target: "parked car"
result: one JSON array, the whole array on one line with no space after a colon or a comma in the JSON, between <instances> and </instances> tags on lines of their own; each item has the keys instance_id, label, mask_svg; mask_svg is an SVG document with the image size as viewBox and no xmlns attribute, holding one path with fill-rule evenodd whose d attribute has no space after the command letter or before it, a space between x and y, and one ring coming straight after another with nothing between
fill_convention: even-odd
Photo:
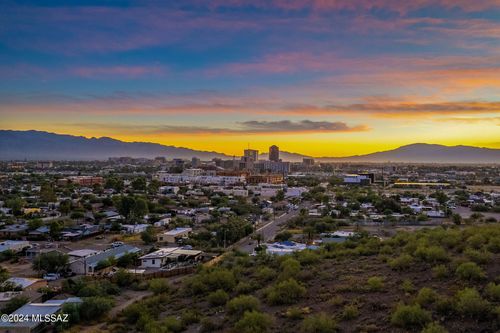
<instances>
[{"instance_id":1,"label":"parked car","mask_svg":"<svg viewBox=\"0 0 500 333\"><path fill-rule=\"evenodd\" d=\"M44 281L45 280L50 281L54 281L59 279L60 278L60 274L56 273L48 273L43 276Z\"/></svg>"},{"instance_id":2,"label":"parked car","mask_svg":"<svg viewBox=\"0 0 500 333\"><path fill-rule=\"evenodd\" d=\"M123 246L124 244L124 242L118 241L111 243L111 247L115 248L116 247Z\"/></svg>"},{"instance_id":3,"label":"parked car","mask_svg":"<svg viewBox=\"0 0 500 333\"><path fill-rule=\"evenodd\" d=\"M95 239L100 240L100 239L104 239L106 237L102 235L99 235L95 237Z\"/></svg>"}]
</instances>

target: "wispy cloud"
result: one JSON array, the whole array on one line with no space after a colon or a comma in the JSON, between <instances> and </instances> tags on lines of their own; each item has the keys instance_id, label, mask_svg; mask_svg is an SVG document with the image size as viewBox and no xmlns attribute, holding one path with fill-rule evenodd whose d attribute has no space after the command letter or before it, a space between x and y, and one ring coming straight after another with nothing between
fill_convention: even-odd
<instances>
[{"instance_id":1,"label":"wispy cloud","mask_svg":"<svg viewBox=\"0 0 500 333\"><path fill-rule=\"evenodd\" d=\"M146 135L153 134L178 134L201 135L251 135L264 134L268 135L289 134L320 133L353 132L367 131L371 129L365 125L350 126L343 122L316 121L304 120L295 122L288 120L283 120L279 121L246 121L237 123L233 128L220 128L199 126L179 125L133 125L116 123L114 124L92 123L74 123L69 125L80 128L85 127L101 128L108 130L115 130L139 133Z\"/></svg>"}]
</instances>

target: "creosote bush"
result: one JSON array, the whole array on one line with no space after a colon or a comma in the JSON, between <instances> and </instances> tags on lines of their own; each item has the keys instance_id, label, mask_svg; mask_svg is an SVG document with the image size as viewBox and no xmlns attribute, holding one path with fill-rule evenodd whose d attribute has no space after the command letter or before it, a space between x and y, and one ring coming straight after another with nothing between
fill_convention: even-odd
<instances>
[{"instance_id":1,"label":"creosote bush","mask_svg":"<svg viewBox=\"0 0 500 333\"><path fill-rule=\"evenodd\" d=\"M457 268L455 272L457 276L458 277L463 280L476 281L480 280L486 277L486 276L483 270L476 263L472 262L467 262L460 264Z\"/></svg>"},{"instance_id":2,"label":"creosote bush","mask_svg":"<svg viewBox=\"0 0 500 333\"><path fill-rule=\"evenodd\" d=\"M381 277L373 276L375 277L370 277L367 281L367 289L370 291L379 291L383 289L384 287L384 279Z\"/></svg>"},{"instance_id":3,"label":"creosote bush","mask_svg":"<svg viewBox=\"0 0 500 333\"><path fill-rule=\"evenodd\" d=\"M235 332L242 333L264 333L268 331L272 325L272 318L267 314L255 311L246 311L243 316L235 325Z\"/></svg>"},{"instance_id":4,"label":"creosote bush","mask_svg":"<svg viewBox=\"0 0 500 333\"><path fill-rule=\"evenodd\" d=\"M229 314L234 315L241 316L244 312L249 311L258 311L260 308L260 301L256 297L247 295L241 295L234 298L227 303L226 307Z\"/></svg>"},{"instance_id":5,"label":"creosote bush","mask_svg":"<svg viewBox=\"0 0 500 333\"><path fill-rule=\"evenodd\" d=\"M431 321L431 314L427 311L421 308L420 304L410 305L399 304L393 313L391 318L391 322L393 325L407 329L418 328L422 327Z\"/></svg>"},{"instance_id":6,"label":"creosote bush","mask_svg":"<svg viewBox=\"0 0 500 333\"><path fill-rule=\"evenodd\" d=\"M273 305L288 304L292 304L296 302L305 295L307 289L294 279L290 279L278 283L269 289L267 293L267 299L269 303Z\"/></svg>"},{"instance_id":7,"label":"creosote bush","mask_svg":"<svg viewBox=\"0 0 500 333\"><path fill-rule=\"evenodd\" d=\"M312 315L305 318L302 324L301 331L304 333L332 333L336 332L337 326L335 320L325 313L321 313L319 314Z\"/></svg>"}]
</instances>

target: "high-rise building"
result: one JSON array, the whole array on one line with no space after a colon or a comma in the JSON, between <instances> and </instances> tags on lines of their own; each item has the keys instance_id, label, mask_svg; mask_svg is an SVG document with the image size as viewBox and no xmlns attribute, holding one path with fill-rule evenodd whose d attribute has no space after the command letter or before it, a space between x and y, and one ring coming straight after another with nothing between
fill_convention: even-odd
<instances>
[{"instance_id":1,"label":"high-rise building","mask_svg":"<svg viewBox=\"0 0 500 333\"><path fill-rule=\"evenodd\" d=\"M192 157L191 166L194 168L199 168L197 167L201 166L201 161L200 159L196 157Z\"/></svg>"},{"instance_id":2,"label":"high-rise building","mask_svg":"<svg viewBox=\"0 0 500 333\"><path fill-rule=\"evenodd\" d=\"M248 160L252 160L250 161L256 162L258 159L258 150L250 149L245 149L244 152L244 157Z\"/></svg>"},{"instance_id":3,"label":"high-rise building","mask_svg":"<svg viewBox=\"0 0 500 333\"><path fill-rule=\"evenodd\" d=\"M271 145L269 149L269 159L270 161L279 162L279 147L275 146L277 145Z\"/></svg>"}]
</instances>

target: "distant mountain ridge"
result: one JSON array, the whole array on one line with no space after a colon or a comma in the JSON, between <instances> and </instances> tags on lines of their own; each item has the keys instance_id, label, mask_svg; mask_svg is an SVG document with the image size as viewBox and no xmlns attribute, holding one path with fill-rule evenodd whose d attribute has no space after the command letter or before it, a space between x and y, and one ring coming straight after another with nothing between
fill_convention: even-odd
<instances>
[{"instance_id":1,"label":"distant mountain ridge","mask_svg":"<svg viewBox=\"0 0 500 333\"><path fill-rule=\"evenodd\" d=\"M26 131L0 130L0 160L104 160L110 157L128 156L138 158L153 158L159 156L170 158L178 158L189 159L193 157L197 157L203 160L209 160L215 158L229 159L233 157L221 153L208 151L200 151L191 149L145 142L125 142L107 137L95 138L87 138L80 136L65 135L33 130ZM366 162L381 163L385 162L412 163L500 163L500 149L483 148L468 146L447 146L434 144L416 143L391 150L347 157L316 157L315 160L323 162ZM285 161L298 162L309 156L300 154L282 151L279 156ZM267 154L260 154L260 158L267 158Z\"/></svg>"},{"instance_id":2,"label":"distant mountain ridge","mask_svg":"<svg viewBox=\"0 0 500 333\"><path fill-rule=\"evenodd\" d=\"M87 138L80 136L64 135L40 131L20 131L0 130L0 160L7 160L104 160L110 157L115 157L128 156L138 158L153 158L159 156L164 156L168 158L181 158L190 159L193 157L197 157L201 159L208 160L215 158L230 158L227 155L215 152L199 151L191 149L144 142L125 142L107 137L95 138Z\"/></svg>"}]
</instances>

